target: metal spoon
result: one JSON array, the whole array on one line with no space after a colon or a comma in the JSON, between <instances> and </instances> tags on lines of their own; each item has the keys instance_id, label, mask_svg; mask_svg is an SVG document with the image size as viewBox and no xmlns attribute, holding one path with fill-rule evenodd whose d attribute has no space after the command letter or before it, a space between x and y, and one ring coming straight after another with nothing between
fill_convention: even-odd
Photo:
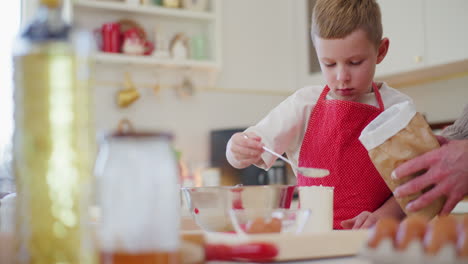
<instances>
[{"instance_id":1,"label":"metal spoon","mask_svg":"<svg viewBox=\"0 0 468 264\"><path fill-rule=\"evenodd\" d=\"M288 159L268 148L264 146L263 145L263 149L268 152L277 157L290 164L294 170L303 175L303 176L317 178L324 177L328 175L329 175L329 170L325 169L316 168L304 167L300 167L294 164Z\"/></svg>"},{"instance_id":2,"label":"metal spoon","mask_svg":"<svg viewBox=\"0 0 468 264\"><path fill-rule=\"evenodd\" d=\"M329 175L329 170L325 169L316 168L304 167L300 167L294 164L288 159L263 145L263 149L273 155L290 164L295 171L303 175L303 176L315 178L325 177L325 176ZM247 139L248 139L248 136L244 134L243 137Z\"/></svg>"}]
</instances>

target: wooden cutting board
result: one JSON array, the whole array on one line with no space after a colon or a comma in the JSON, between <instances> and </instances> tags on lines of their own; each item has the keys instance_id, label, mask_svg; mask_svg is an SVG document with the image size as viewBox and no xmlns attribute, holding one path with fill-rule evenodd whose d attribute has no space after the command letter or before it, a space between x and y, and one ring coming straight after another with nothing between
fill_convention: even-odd
<instances>
[{"instance_id":1,"label":"wooden cutting board","mask_svg":"<svg viewBox=\"0 0 468 264\"><path fill-rule=\"evenodd\" d=\"M368 236L368 230L336 230L331 232L310 234L301 234L297 235L291 234L255 234L242 237L235 234L225 233L205 233L205 248L220 251L231 249L231 256L235 259L225 259L229 260L249 260L254 261L258 260L263 261L286 261L312 259L349 256L356 255L363 246ZM265 258L261 258L262 251ZM256 251L260 256L255 256Z\"/></svg>"},{"instance_id":2,"label":"wooden cutting board","mask_svg":"<svg viewBox=\"0 0 468 264\"><path fill-rule=\"evenodd\" d=\"M367 239L368 230L352 230L334 231L326 233L316 234L302 234L298 235L286 234L258 234L241 237L235 234L225 233L207 233L200 230L182 231L183 246L181 250L182 252L184 263L203 263L207 260L229 260L234 261L238 260L287 261L349 256L356 255L362 247ZM10 259L13 248L11 248L13 238L4 234L0 234L0 259L6 261ZM261 253L267 251L269 258L259 259L258 252ZM205 252L209 253L211 258L206 259ZM253 258L248 258L248 256L253 256ZM190 244L188 248L186 244Z\"/></svg>"}]
</instances>

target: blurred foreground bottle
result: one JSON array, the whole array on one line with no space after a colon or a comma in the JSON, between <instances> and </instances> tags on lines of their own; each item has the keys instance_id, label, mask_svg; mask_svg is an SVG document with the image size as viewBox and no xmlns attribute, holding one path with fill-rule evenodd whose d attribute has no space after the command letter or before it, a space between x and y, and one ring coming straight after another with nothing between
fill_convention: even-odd
<instances>
[{"instance_id":1,"label":"blurred foreground bottle","mask_svg":"<svg viewBox=\"0 0 468 264\"><path fill-rule=\"evenodd\" d=\"M88 34L74 32L62 17L62 0L41 0L39 8L33 20L20 37L14 53L14 78L15 82L14 99L15 104L14 111L15 126L13 160L18 193L17 222L16 232L17 242L16 263L24 264L86 264L96 261L87 215L91 192L92 170L95 154L92 112L93 105L88 84L89 76L88 54L90 50L90 40Z\"/></svg>"}]
</instances>

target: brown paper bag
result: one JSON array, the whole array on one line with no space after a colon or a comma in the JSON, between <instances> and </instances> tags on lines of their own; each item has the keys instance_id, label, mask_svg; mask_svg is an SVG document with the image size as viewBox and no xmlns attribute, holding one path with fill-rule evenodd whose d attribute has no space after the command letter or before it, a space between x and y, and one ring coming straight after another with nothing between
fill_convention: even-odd
<instances>
[{"instance_id":1,"label":"brown paper bag","mask_svg":"<svg viewBox=\"0 0 468 264\"><path fill-rule=\"evenodd\" d=\"M399 186L416 177L424 173L423 171L417 173L399 180L395 180L391 178L391 172L401 164L440 146L435 136L424 118L420 113L416 113L414 106L411 102L405 102L388 108L366 127L361 134L360 140L367 149L369 154L370 158L389 188L393 191ZM414 213L431 218L438 214L444 205L446 198L440 197L430 205ZM431 189L432 185L422 191L403 198L397 198L396 200L407 215L414 214L405 210L406 205L420 196L425 192Z\"/></svg>"}]
</instances>

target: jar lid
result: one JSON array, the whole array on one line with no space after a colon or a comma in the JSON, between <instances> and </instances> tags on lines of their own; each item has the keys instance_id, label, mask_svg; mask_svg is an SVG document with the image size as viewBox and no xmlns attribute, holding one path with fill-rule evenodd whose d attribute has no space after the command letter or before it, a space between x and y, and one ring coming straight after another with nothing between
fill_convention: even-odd
<instances>
[{"instance_id":1,"label":"jar lid","mask_svg":"<svg viewBox=\"0 0 468 264\"><path fill-rule=\"evenodd\" d=\"M41 0L40 3L41 4L46 6L50 8L57 8L62 4L62 0Z\"/></svg>"},{"instance_id":2,"label":"jar lid","mask_svg":"<svg viewBox=\"0 0 468 264\"><path fill-rule=\"evenodd\" d=\"M363 129L360 135L359 140L367 150L373 149L384 143L388 139L392 137L407 126L416 114L416 107L412 101L405 101L400 103L393 105L381 113Z\"/></svg>"},{"instance_id":3,"label":"jar lid","mask_svg":"<svg viewBox=\"0 0 468 264\"><path fill-rule=\"evenodd\" d=\"M172 140L173 139L173 135L172 134L167 132L153 131L149 132L150 131L142 131L136 132L130 120L126 119L122 119L119 123L116 132L112 133L109 137L116 138L144 138L157 137L164 138L168 140Z\"/></svg>"}]
</instances>

